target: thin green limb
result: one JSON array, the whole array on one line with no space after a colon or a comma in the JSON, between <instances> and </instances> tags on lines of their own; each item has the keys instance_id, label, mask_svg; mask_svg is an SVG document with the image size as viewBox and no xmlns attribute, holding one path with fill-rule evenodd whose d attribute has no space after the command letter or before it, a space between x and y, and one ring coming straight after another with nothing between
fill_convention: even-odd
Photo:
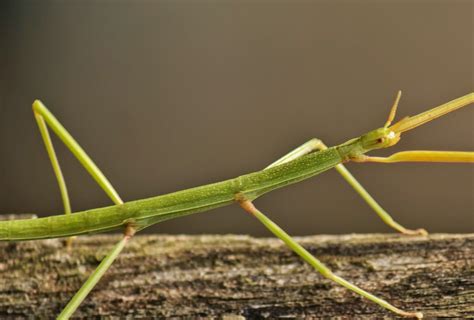
<instances>
[{"instance_id":1,"label":"thin green limb","mask_svg":"<svg viewBox=\"0 0 474 320\"><path fill-rule=\"evenodd\" d=\"M411 235L421 235L425 236L429 233L424 229L419 229L413 230L405 228L394 220L377 202L365 189L352 175L346 168L344 165L340 164L334 167L353 188L366 202L376 213L382 220L386 224L396 230L404 234Z\"/></svg>"},{"instance_id":2,"label":"thin green limb","mask_svg":"<svg viewBox=\"0 0 474 320\"><path fill-rule=\"evenodd\" d=\"M122 204L123 202L118 194L106 177L82 148L61 124L57 119L44 105L41 101L35 100L33 104L33 110L39 124L43 139L45 139L44 132L48 133L46 127L44 124L45 121L50 127L63 142L85 168L94 179L112 200L116 204ZM49 142L50 146L48 150L48 144L45 140L50 157L51 159L50 149L52 149L52 144ZM38 121L38 114L43 120ZM52 160L54 168L55 166L54 161ZM50 137L48 141L51 142ZM59 167L56 159L57 166Z\"/></svg>"},{"instance_id":3,"label":"thin green limb","mask_svg":"<svg viewBox=\"0 0 474 320\"><path fill-rule=\"evenodd\" d=\"M421 235L425 236L428 234L426 230L422 229L411 230L404 227L395 221L377 202L355 178L343 164L339 164L334 167L341 175L353 188L386 224L396 230L404 234L411 235ZM327 149L327 146L319 139L314 138L293 150L265 168L266 169L288 162L312 152ZM391 114L387 122L389 125L391 120L394 116L397 105L400 98L401 92L399 92L395 101Z\"/></svg>"},{"instance_id":4,"label":"thin green limb","mask_svg":"<svg viewBox=\"0 0 474 320\"><path fill-rule=\"evenodd\" d=\"M320 261L299 244L289 235L276 224L255 207L251 201L244 201L239 203L245 210L255 216L264 226L285 243L285 244L325 277L368 299L393 312L405 317L409 317L421 319L424 315L420 312L406 312L392 305L386 301L362 289L342 278L332 273L332 271Z\"/></svg>"},{"instance_id":5,"label":"thin green limb","mask_svg":"<svg viewBox=\"0 0 474 320\"><path fill-rule=\"evenodd\" d=\"M124 204L119 195L105 176L81 147L47 108L37 99L33 104L33 110L44 142L58 182L66 214L71 214L71 208L66 185L49 133L47 125L53 130L89 173L99 185L104 190L116 205ZM58 317L58 319L67 319L71 316L108 269L121 251L133 233L129 231L115 246L107 256L102 261L97 268L74 296ZM69 248L72 238L69 238L67 243Z\"/></svg>"},{"instance_id":6,"label":"thin green limb","mask_svg":"<svg viewBox=\"0 0 474 320\"><path fill-rule=\"evenodd\" d=\"M94 287L102 277L120 253L130 238L130 235L125 235L113 248L105 258L104 258L96 269L82 286L76 293L59 315L57 319L68 319L72 315Z\"/></svg>"},{"instance_id":7,"label":"thin green limb","mask_svg":"<svg viewBox=\"0 0 474 320\"><path fill-rule=\"evenodd\" d=\"M309 153L319 150L321 150L323 145L321 140L314 138L313 138L290 152L277 160L266 167L263 169L268 169L288 162L296 159Z\"/></svg>"},{"instance_id":8,"label":"thin green limb","mask_svg":"<svg viewBox=\"0 0 474 320\"><path fill-rule=\"evenodd\" d=\"M385 163L408 162L427 162L450 163L474 163L474 152L462 151L445 151L423 150L414 150L410 151L406 151L398 152L387 157L377 157L363 155L355 161L359 162L374 162Z\"/></svg>"},{"instance_id":9,"label":"thin green limb","mask_svg":"<svg viewBox=\"0 0 474 320\"><path fill-rule=\"evenodd\" d=\"M47 126L44 119L40 114L35 111L34 114L36 120L43 140L51 163L53 168L54 173L57 179L63 203L64 209L65 214L71 214L71 207L67 187L57 158L54 147L51 140Z\"/></svg>"}]
</instances>

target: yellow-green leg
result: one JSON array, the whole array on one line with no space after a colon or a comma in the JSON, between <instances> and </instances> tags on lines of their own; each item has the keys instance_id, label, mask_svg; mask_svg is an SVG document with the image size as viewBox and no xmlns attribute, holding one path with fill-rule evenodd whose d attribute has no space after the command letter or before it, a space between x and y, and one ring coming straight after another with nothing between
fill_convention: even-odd
<instances>
[{"instance_id":1,"label":"yellow-green leg","mask_svg":"<svg viewBox=\"0 0 474 320\"><path fill-rule=\"evenodd\" d=\"M395 221L376 201L352 175L343 164L339 164L335 168L342 176L354 189L387 225L404 234L411 235L428 235L427 231L423 229L411 230L404 227ZM307 142L266 167L266 169L282 164L295 159L309 153L327 149L327 147L320 139L312 139Z\"/></svg>"},{"instance_id":2,"label":"yellow-green leg","mask_svg":"<svg viewBox=\"0 0 474 320\"><path fill-rule=\"evenodd\" d=\"M33 104L33 111L36 120L49 157L59 186L65 214L71 214L71 206L67 188L56 154L48 129L48 125L63 142L92 176L104 191L105 191L115 204L122 204L123 202L113 187L105 176L86 153L50 111L45 107L41 101L37 100ZM70 248L72 243L73 237L69 237L66 242L68 248Z\"/></svg>"},{"instance_id":3,"label":"yellow-green leg","mask_svg":"<svg viewBox=\"0 0 474 320\"><path fill-rule=\"evenodd\" d=\"M135 232L134 228L128 225L125 229L123 237L120 240L105 257L104 257L99 265L89 277L87 280L77 292L58 316L57 319L62 320L69 319L77 309L82 302L88 295L108 269L112 264L117 257L121 252L127 243L133 236Z\"/></svg>"},{"instance_id":4,"label":"yellow-green leg","mask_svg":"<svg viewBox=\"0 0 474 320\"><path fill-rule=\"evenodd\" d=\"M34 115L36 120L44 143L58 183L63 203L64 211L66 215L71 214L71 206L70 202L67 188L63 174L57 158L55 150L51 140L47 126L44 118L42 115L41 109L39 109L33 105L33 109ZM68 249L72 243L73 237L69 237L66 241Z\"/></svg>"},{"instance_id":5,"label":"yellow-green leg","mask_svg":"<svg viewBox=\"0 0 474 320\"><path fill-rule=\"evenodd\" d=\"M425 162L448 163L474 163L474 152L456 151L441 151L419 150L414 150L410 151L404 151L393 154L388 157L384 157L368 156L364 155L354 159L351 161L360 162L369 162L386 163L409 162Z\"/></svg>"},{"instance_id":6,"label":"yellow-green leg","mask_svg":"<svg viewBox=\"0 0 474 320\"><path fill-rule=\"evenodd\" d=\"M362 289L342 278L332 273L332 271L299 244L289 235L254 206L252 202L245 199L239 202L242 208L254 216L269 230L280 239L291 249L325 277L368 299L393 312L401 316L421 319L424 315L420 312L407 312L398 308L368 292Z\"/></svg>"},{"instance_id":7,"label":"yellow-green leg","mask_svg":"<svg viewBox=\"0 0 474 320\"><path fill-rule=\"evenodd\" d=\"M48 126L52 129L90 174L117 206L124 203L114 188L105 176L81 147L60 123L52 113L43 105L41 101L37 100L33 104L33 111L37 122L57 179L61 194L66 215L71 213L71 208L67 189L61 169L48 131ZM69 302L58 317L58 319L68 319L75 311L105 273L135 232L133 226L126 226L123 237L112 249ZM70 248L72 237L66 242Z\"/></svg>"},{"instance_id":8,"label":"yellow-green leg","mask_svg":"<svg viewBox=\"0 0 474 320\"><path fill-rule=\"evenodd\" d=\"M49 156L59 185L64 205L65 211L67 214L71 212L70 204L67 189L51 139L48 131L47 124L52 130L58 136L84 167L99 185L107 194L115 204L122 204L123 202L114 188L102 172L82 148L61 124L56 118L44 105L41 101L35 100L33 104L33 111Z\"/></svg>"}]
</instances>

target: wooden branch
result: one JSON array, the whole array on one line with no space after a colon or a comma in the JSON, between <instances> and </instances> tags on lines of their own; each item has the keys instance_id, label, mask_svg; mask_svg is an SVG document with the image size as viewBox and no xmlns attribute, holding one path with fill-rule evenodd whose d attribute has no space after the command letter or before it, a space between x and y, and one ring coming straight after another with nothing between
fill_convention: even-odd
<instances>
[{"instance_id":1,"label":"wooden branch","mask_svg":"<svg viewBox=\"0 0 474 320\"><path fill-rule=\"evenodd\" d=\"M214 317L225 319L328 317L361 318L395 318L392 314L322 277L275 239L258 239L246 236L136 236L75 315L80 317L119 316L170 318L191 318ZM372 234L368 235L319 236L299 238L302 244L338 274L404 309L422 311L426 317L465 317L474 313L474 235L435 234L427 238ZM113 235L81 237L75 240L73 251L68 253L61 240L0 243L0 318L27 317L51 318L59 312L118 238Z\"/></svg>"}]
</instances>

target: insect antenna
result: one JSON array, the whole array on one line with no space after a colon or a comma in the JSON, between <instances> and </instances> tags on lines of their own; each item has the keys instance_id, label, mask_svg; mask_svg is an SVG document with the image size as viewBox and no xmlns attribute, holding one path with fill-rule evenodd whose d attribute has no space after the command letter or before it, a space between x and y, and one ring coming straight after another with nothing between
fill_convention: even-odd
<instances>
[{"instance_id":1,"label":"insect antenna","mask_svg":"<svg viewBox=\"0 0 474 320\"><path fill-rule=\"evenodd\" d=\"M386 128L388 128L394 119L396 114L397 109L401 96L402 93L400 89L397 93L397 95L394 102L392 106L387 120L384 126Z\"/></svg>"}]
</instances>

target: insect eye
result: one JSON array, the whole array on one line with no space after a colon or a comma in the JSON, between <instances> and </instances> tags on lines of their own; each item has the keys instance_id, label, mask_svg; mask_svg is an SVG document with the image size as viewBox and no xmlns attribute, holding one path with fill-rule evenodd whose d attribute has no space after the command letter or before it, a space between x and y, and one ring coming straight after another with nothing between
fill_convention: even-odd
<instances>
[{"instance_id":1,"label":"insect eye","mask_svg":"<svg viewBox=\"0 0 474 320\"><path fill-rule=\"evenodd\" d=\"M385 139L383 138L378 138L377 141L379 143L383 143Z\"/></svg>"}]
</instances>

